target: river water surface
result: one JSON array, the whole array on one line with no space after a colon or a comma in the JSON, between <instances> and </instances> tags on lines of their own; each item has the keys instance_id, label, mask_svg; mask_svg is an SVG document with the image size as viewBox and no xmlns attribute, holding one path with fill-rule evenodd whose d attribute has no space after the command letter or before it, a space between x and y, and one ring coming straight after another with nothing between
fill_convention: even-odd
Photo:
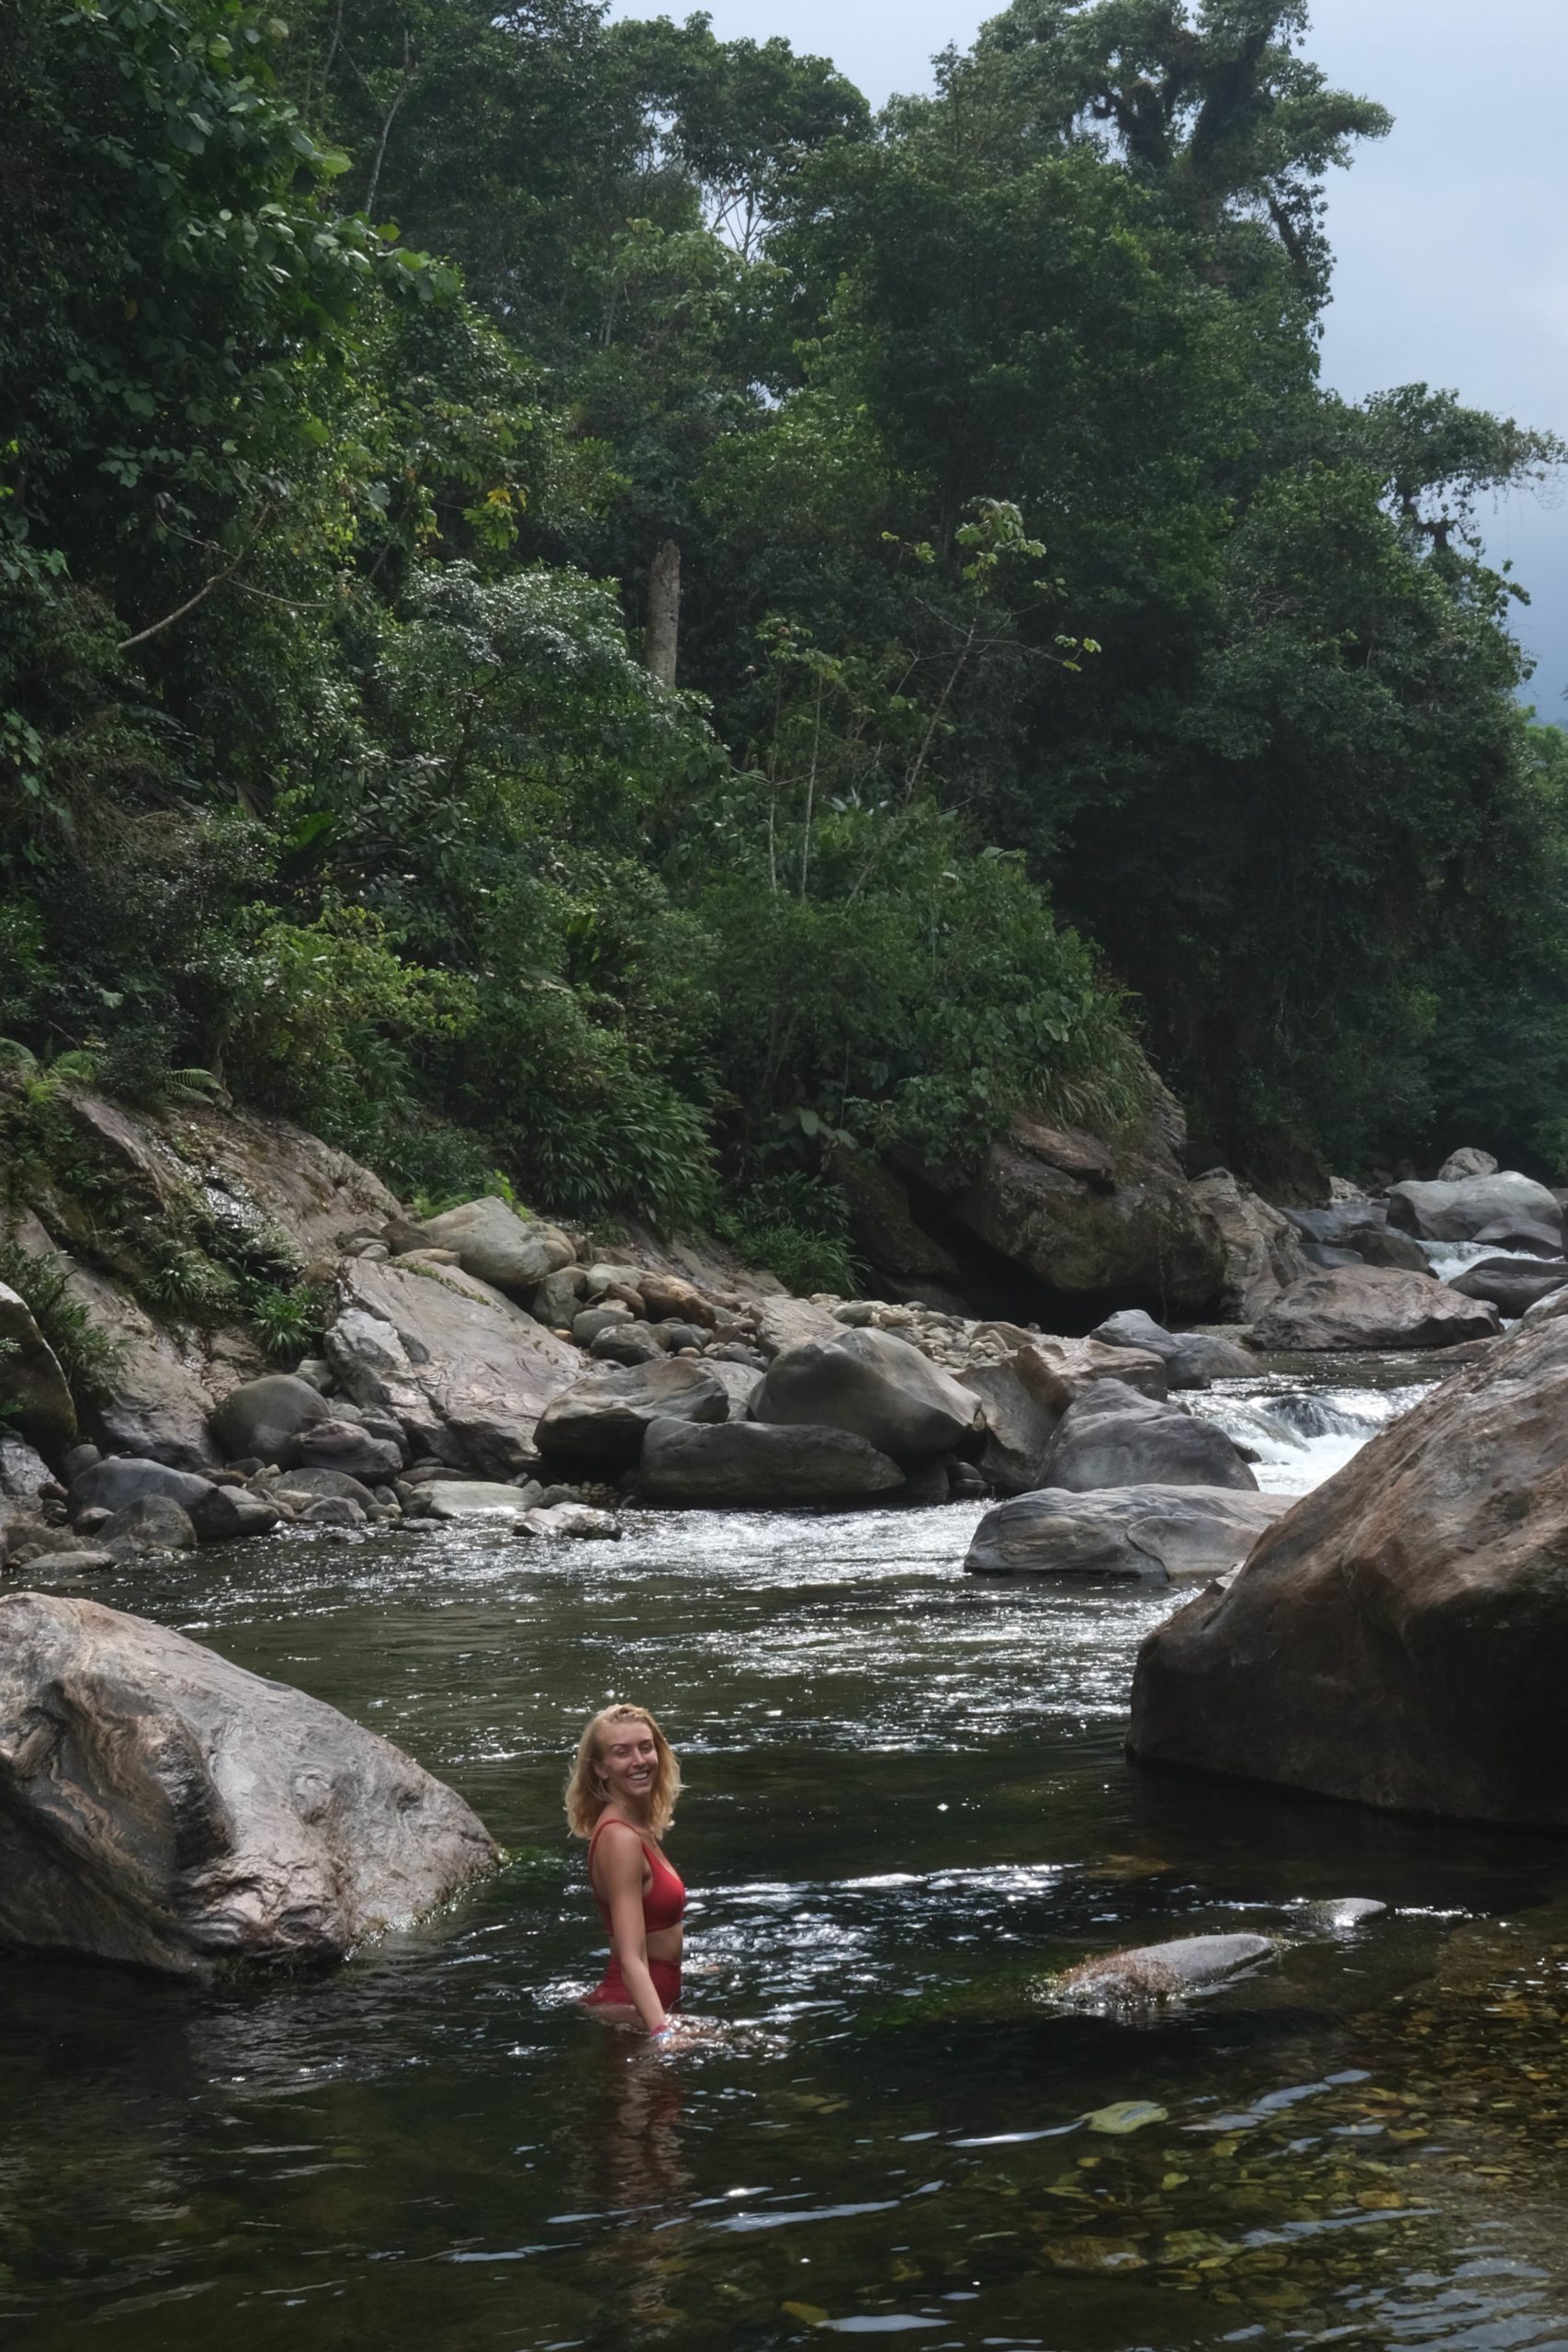
<instances>
[{"instance_id":1,"label":"river water surface","mask_svg":"<svg viewBox=\"0 0 1568 2352\"><path fill-rule=\"evenodd\" d=\"M634 1518L621 1544L542 1547L457 1531L340 1543L296 1535L106 1583L99 1597L173 1623L250 1668L296 1683L389 1735L468 1796L510 1852L504 1871L439 1918L320 1980L198 1991L79 1964L0 1966L0 2338L16 2352L105 2342L121 2352L537 2351L652 2345L745 2352L863 2335L944 2352L1028 2346L1083 2352L1243 2345L1567 2347L1568 1850L1557 1843L1400 1820L1129 1768L1121 1748L1136 1644L1183 1596L987 1585L959 1571L977 1507L905 1514ZM585 1714L624 1694L653 1704L680 1747L689 1784L670 1848L692 1887L690 2006L719 2029L707 2045L665 2055L583 2020L573 2000L598 1974L603 1937L558 1808L565 1763ZM1256 1447L1262 1484L1301 1492L1414 1395L1411 1367L1361 1366L1315 1393L1280 1374L1198 1401ZM1201 1930L1277 1935L1276 1964L1214 1997L1135 2022L1053 2008L1051 1973L1090 1952ZM1336 1933L1309 1905L1358 1894L1390 1906L1358 1930Z\"/></svg>"}]
</instances>

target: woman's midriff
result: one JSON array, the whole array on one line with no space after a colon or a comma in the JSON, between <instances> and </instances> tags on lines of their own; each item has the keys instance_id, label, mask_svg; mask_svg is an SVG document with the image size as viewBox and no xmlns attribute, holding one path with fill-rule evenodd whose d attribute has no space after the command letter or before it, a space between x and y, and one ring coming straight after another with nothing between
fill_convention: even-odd
<instances>
[{"instance_id":1,"label":"woman's midriff","mask_svg":"<svg viewBox=\"0 0 1568 2352\"><path fill-rule=\"evenodd\" d=\"M600 1984L583 1999L583 2007L598 2009L625 2009L632 2018L638 2014L624 1979L619 1962L613 1953ZM667 2013L679 2006L682 1983L679 1962L649 1954L648 1966L654 1991Z\"/></svg>"}]
</instances>

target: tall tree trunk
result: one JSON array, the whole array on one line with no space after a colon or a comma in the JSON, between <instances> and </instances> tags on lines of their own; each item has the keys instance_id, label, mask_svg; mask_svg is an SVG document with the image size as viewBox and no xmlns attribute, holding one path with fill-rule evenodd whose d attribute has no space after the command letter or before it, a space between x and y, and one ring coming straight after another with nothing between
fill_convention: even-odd
<instances>
[{"instance_id":1,"label":"tall tree trunk","mask_svg":"<svg viewBox=\"0 0 1568 2352\"><path fill-rule=\"evenodd\" d=\"M649 574L645 641L645 664L659 685L673 687L676 678L681 593L681 549L676 540L667 538L655 552Z\"/></svg>"}]
</instances>

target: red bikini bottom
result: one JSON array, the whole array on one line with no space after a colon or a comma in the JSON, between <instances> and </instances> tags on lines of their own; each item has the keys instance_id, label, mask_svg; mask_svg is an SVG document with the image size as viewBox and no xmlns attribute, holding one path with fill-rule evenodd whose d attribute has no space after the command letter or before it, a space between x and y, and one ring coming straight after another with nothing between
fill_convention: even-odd
<instances>
[{"instance_id":1,"label":"red bikini bottom","mask_svg":"<svg viewBox=\"0 0 1568 2352\"><path fill-rule=\"evenodd\" d=\"M583 2007L619 2006L636 2007L625 1983L618 1960L612 1956L602 1982L583 2001ZM655 1992L666 2012L679 2006L682 1985L680 1963L650 1959L647 1963Z\"/></svg>"}]
</instances>

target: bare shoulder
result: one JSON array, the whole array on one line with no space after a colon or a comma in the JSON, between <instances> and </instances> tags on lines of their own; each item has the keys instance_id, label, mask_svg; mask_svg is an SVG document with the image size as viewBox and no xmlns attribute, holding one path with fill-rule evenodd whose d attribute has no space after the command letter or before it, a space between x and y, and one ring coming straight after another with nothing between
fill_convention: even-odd
<instances>
[{"instance_id":1,"label":"bare shoulder","mask_svg":"<svg viewBox=\"0 0 1568 2352\"><path fill-rule=\"evenodd\" d=\"M591 1849L591 1865L596 1874L602 1867L609 1876L626 1876L635 1868L639 1874L645 1866L641 1838L635 1826L619 1816L612 1815L604 1817L596 1826ZM624 1834L613 1837L606 1833L616 1831Z\"/></svg>"}]
</instances>

